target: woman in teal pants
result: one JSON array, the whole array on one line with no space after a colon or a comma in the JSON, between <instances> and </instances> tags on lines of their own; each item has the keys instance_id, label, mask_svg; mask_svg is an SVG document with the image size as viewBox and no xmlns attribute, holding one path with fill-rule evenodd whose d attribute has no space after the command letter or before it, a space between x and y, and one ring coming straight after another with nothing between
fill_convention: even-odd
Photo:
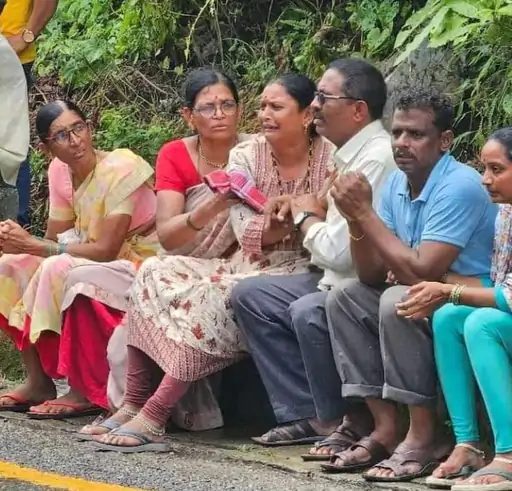
<instances>
[{"instance_id":1,"label":"woman in teal pants","mask_svg":"<svg viewBox=\"0 0 512 491\"><path fill-rule=\"evenodd\" d=\"M481 160L485 167L483 181L493 201L501 204L496 223L495 249L490 280L459 277L447 274L443 283L424 282L411 287L406 300L397 306L397 314L411 318L429 317L436 308L432 320L435 356L440 380L455 434L457 444L447 461L439 467L427 481L430 486L450 488L454 491L512 491L512 126L495 131L482 149ZM485 456L481 448L476 409L477 385L481 393L490 419L495 441L495 458L485 467Z\"/></svg>"}]
</instances>

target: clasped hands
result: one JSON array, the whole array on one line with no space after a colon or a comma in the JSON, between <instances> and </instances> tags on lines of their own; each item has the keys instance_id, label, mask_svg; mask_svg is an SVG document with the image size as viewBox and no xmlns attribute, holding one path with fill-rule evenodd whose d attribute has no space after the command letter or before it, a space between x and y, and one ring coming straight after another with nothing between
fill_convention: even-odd
<instances>
[{"instance_id":1,"label":"clasped hands","mask_svg":"<svg viewBox=\"0 0 512 491\"><path fill-rule=\"evenodd\" d=\"M306 211L314 213L320 218L325 219L328 206L327 197L330 193L339 212L349 221L356 221L372 210L372 187L363 173L356 173L350 172L340 175L336 169L329 174L320 192L301 195L299 196L285 195L269 199L264 212L265 216L265 229L284 227L293 230L293 219L301 212Z\"/></svg>"},{"instance_id":2,"label":"clasped hands","mask_svg":"<svg viewBox=\"0 0 512 491\"><path fill-rule=\"evenodd\" d=\"M17 223L12 220L8 220L0 222L0 248L3 253L12 254L18 254L27 252L27 249L35 238Z\"/></svg>"}]
</instances>

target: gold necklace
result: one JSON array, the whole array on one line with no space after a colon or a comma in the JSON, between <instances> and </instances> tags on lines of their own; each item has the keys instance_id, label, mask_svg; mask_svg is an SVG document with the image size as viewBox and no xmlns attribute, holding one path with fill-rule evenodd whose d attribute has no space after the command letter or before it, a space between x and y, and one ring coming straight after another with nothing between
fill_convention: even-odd
<instances>
[{"instance_id":1,"label":"gold necklace","mask_svg":"<svg viewBox=\"0 0 512 491\"><path fill-rule=\"evenodd\" d=\"M197 148L199 161L202 161L201 160L208 165L215 168L219 169L223 169L227 166L228 162L229 161L225 161L219 164L213 162L207 158L206 157L203 152L201 142L199 136L198 137L197 144ZM235 140L235 142L232 148L238 144L238 135Z\"/></svg>"}]
</instances>

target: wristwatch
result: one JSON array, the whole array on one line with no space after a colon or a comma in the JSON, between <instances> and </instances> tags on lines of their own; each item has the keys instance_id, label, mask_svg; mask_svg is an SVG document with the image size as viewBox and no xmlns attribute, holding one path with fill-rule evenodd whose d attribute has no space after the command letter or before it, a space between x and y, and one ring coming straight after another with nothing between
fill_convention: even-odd
<instances>
[{"instance_id":1,"label":"wristwatch","mask_svg":"<svg viewBox=\"0 0 512 491\"><path fill-rule=\"evenodd\" d=\"M312 217L319 217L316 213L308 211L304 211L297 214L294 220L294 229L297 230L300 228L307 218Z\"/></svg>"},{"instance_id":2,"label":"wristwatch","mask_svg":"<svg viewBox=\"0 0 512 491\"><path fill-rule=\"evenodd\" d=\"M28 29L24 29L21 34L21 36L24 42L28 44L29 44L33 43L35 39L35 35L32 31Z\"/></svg>"}]
</instances>

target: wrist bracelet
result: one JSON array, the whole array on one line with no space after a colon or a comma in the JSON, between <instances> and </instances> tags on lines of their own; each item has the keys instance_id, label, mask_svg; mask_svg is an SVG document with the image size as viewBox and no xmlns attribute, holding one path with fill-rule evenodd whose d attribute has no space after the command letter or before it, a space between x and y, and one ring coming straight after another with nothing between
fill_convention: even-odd
<instances>
[{"instance_id":1,"label":"wrist bracelet","mask_svg":"<svg viewBox=\"0 0 512 491\"><path fill-rule=\"evenodd\" d=\"M362 240L365 236L363 233L361 236L357 237L353 236L349 231L349 235L351 239L357 242L358 241Z\"/></svg>"},{"instance_id":2,"label":"wrist bracelet","mask_svg":"<svg viewBox=\"0 0 512 491\"><path fill-rule=\"evenodd\" d=\"M204 227L199 228L194 225L191 220L191 213L188 213L186 221L186 225L195 231L201 231Z\"/></svg>"},{"instance_id":3,"label":"wrist bracelet","mask_svg":"<svg viewBox=\"0 0 512 491\"><path fill-rule=\"evenodd\" d=\"M466 287L466 285L456 284L452 289L449 296L448 300L449 302L454 304L455 305L459 305L460 303L460 297L462 292Z\"/></svg>"}]
</instances>

